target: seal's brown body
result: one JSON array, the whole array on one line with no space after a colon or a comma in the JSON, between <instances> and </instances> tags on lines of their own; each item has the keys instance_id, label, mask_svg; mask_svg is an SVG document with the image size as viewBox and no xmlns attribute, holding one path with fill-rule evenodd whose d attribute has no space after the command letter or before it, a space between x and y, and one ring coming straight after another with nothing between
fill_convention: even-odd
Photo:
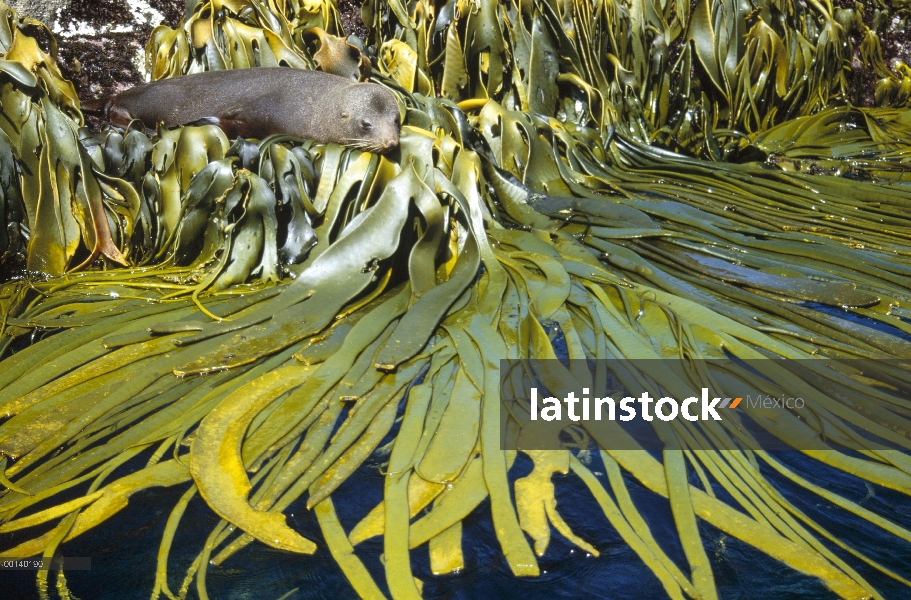
<instances>
[{"instance_id":1,"label":"seal's brown body","mask_svg":"<svg viewBox=\"0 0 911 600\"><path fill-rule=\"evenodd\" d=\"M234 70L213 71L161 80L131 88L112 98L108 106L108 114L114 124L126 126L135 118L151 128L160 124L169 127L199 123L211 123L219 126L229 134L261 139L271 134L286 134L327 143L333 142L381 153L397 148L399 133L399 108L393 94L377 84L358 83L327 73L288 68L250 68Z\"/></svg>"}]
</instances>

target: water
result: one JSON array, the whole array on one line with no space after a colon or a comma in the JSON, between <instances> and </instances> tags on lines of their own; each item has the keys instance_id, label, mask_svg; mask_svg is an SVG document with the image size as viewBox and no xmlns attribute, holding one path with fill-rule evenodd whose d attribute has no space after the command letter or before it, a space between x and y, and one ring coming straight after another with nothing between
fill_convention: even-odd
<instances>
[{"instance_id":1,"label":"water","mask_svg":"<svg viewBox=\"0 0 911 600\"><path fill-rule=\"evenodd\" d=\"M609 524L581 480L573 475L554 475L559 511L575 533L599 549L600 557L588 556L554 531L552 541L540 564L543 573L539 578L514 579L503 558L490 520L489 503L485 501L463 523L464 572L439 578L430 573L426 545L411 551L414 574L424 582L424 597L466 600L512 598L551 600L555 598L604 598L638 600L667 598L660 583ZM135 494L129 507L98 528L64 545L66 556L91 556L92 571L67 571L69 589L81 600L146 600L153 586L157 548L171 507L184 491L185 487ZM288 599L336 600L356 597L323 543L315 519L300 502L287 510L290 525L321 546L313 556L294 555L254 543L218 567L210 565L207 582L209 597L230 600L276 600L290 592ZM818 581L798 573L707 524L700 522L701 533L722 599L762 598L816 600L836 598ZM911 546L852 516L783 479L770 469L764 469L766 476L805 514L860 550L908 578L911 564ZM863 481L822 465L796 452L779 452L774 454L804 477L911 529L911 502L901 494L874 486L872 497ZM176 591L186 571L217 519L198 497L188 507L173 547L169 563L171 588ZM360 469L333 496L343 526L349 531L381 498L382 478L377 462ZM685 573L689 571L670 516L669 502L625 476L631 494L659 544ZM910 591L828 544L888 599L908 598ZM3 599L25 600L37 597L33 572L17 571L2 573ZM387 596L381 561L382 539L378 537L358 545L358 554ZM514 480L530 472L531 461L520 454L509 476ZM606 483L600 461L596 456L589 467ZM715 489L719 497L726 498L723 489ZM1 542L8 548L10 533ZM194 587L187 597L197 598Z\"/></svg>"}]
</instances>

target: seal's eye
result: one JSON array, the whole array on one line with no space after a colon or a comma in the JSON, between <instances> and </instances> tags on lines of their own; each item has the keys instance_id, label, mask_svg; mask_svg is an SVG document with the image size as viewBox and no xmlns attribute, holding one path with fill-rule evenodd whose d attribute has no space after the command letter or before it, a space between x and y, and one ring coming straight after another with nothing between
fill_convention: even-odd
<instances>
[{"instance_id":1,"label":"seal's eye","mask_svg":"<svg viewBox=\"0 0 911 600\"><path fill-rule=\"evenodd\" d=\"M369 131L372 130L373 126L371 122L367 120L361 120L359 123L360 128L365 131Z\"/></svg>"}]
</instances>

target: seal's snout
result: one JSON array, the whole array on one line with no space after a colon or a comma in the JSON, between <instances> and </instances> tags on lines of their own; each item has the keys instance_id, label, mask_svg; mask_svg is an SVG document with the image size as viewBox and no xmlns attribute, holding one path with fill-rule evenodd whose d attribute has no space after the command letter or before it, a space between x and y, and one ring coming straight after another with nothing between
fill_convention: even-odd
<instances>
[{"instance_id":1,"label":"seal's snout","mask_svg":"<svg viewBox=\"0 0 911 600\"><path fill-rule=\"evenodd\" d=\"M390 138L384 141L380 149L379 153L386 154L396 149L399 145L398 135L393 138Z\"/></svg>"},{"instance_id":2,"label":"seal's snout","mask_svg":"<svg viewBox=\"0 0 911 600\"><path fill-rule=\"evenodd\" d=\"M380 121L375 131L376 151L381 154L386 154L394 150L399 147L400 128L400 122L398 114L398 106L394 105L386 110L386 115Z\"/></svg>"}]
</instances>

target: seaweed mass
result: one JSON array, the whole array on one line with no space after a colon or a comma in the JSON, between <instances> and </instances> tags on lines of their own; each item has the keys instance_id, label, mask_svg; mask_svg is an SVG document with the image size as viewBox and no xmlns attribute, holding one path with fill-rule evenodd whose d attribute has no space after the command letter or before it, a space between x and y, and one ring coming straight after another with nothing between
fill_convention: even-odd
<instances>
[{"instance_id":1,"label":"seaweed mass","mask_svg":"<svg viewBox=\"0 0 911 600\"><path fill-rule=\"evenodd\" d=\"M644 368L626 376L656 390L689 382L721 392L743 382L779 398L773 380L787 380L790 392L824 391L807 419L784 411L761 425L786 443L802 431L817 441L798 450L805 458L874 488L911 496L911 153L911 69L883 58L883 24L906 22L908 1L754 0L366 0L361 10L368 37L345 41L335 0L195 0L180 28L156 27L145 50L152 81L205 71L254 67L326 68L334 44L395 96L402 114L399 150L386 156L283 136L232 140L212 124L157 130L85 129L79 98L56 66L57 44L45 26L0 5L0 261L5 273L0 296L0 534L18 534L0 556L51 556L129 507L130 496L154 488L180 488L158 547L153 598L207 597L206 572L254 543L304 555L326 546L358 596L420 599L425 582L414 576L413 556L425 552L435 576L464 569L463 522L478 509L492 522L501 557L515 577L536 577L554 531L588 554L599 554L556 500L565 473L584 484L609 524L673 598L720 597L701 526L708 524L845 598L878 598L882 581L911 588L911 575L821 523L783 492L784 483L908 547L911 530L891 515L811 480L774 453L755 449L736 418L705 425L698 435L673 423L655 424L666 450L623 449L596 430L579 430L581 451L501 449L501 359L658 359L676 366L670 383ZM367 460L385 448L382 500L348 529L332 496ZM169 560L188 505L200 499L219 519L188 566ZM673 557L631 493L633 483L667 500L679 554ZM290 525L284 511L300 500L318 524L322 537L310 540ZM65 578L38 571L38 594L68 596ZM382 538L382 573L366 568L360 543ZM857 107L858 72L867 73L875 107ZM724 372L699 369L703 359L730 359ZM559 376L585 385L589 372L568 367ZM534 466L522 478L510 473L521 458ZM800 362L801 368L784 375L776 358Z\"/></svg>"}]
</instances>

